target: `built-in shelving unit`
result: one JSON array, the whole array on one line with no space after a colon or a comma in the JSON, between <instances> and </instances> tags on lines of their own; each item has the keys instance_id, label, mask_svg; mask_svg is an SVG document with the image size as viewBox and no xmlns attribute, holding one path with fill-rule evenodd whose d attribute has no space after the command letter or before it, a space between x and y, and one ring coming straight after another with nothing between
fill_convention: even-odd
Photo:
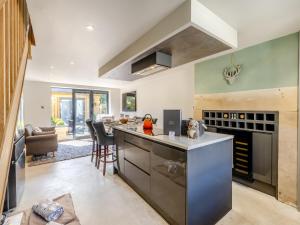
<instances>
[{"instance_id":1,"label":"built-in shelving unit","mask_svg":"<svg viewBox=\"0 0 300 225\"><path fill-rule=\"evenodd\" d=\"M233 145L233 166L232 170L233 180L244 184L255 189L262 191L271 195L276 196L277 191L278 173L278 135L279 113L272 111L240 111L230 110L226 111L212 110L203 110L203 119L208 127L208 131L233 135L234 136Z\"/></svg>"},{"instance_id":2,"label":"built-in shelving unit","mask_svg":"<svg viewBox=\"0 0 300 225\"><path fill-rule=\"evenodd\" d=\"M277 132L278 116L278 112L254 111L251 112L247 111L208 111L204 110L203 113L203 118L206 125L216 127L233 129L253 131L272 133Z\"/></svg>"}]
</instances>

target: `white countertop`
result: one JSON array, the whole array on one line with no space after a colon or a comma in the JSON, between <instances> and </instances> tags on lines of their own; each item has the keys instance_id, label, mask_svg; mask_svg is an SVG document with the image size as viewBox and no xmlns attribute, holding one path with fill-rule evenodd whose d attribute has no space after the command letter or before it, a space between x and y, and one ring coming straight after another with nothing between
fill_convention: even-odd
<instances>
[{"instance_id":1,"label":"white countertop","mask_svg":"<svg viewBox=\"0 0 300 225\"><path fill-rule=\"evenodd\" d=\"M187 137L188 136L179 136L171 137L167 135L161 135L159 134L160 132L154 136L148 135L149 134L144 134L143 131L142 127L135 127L133 130L132 126L122 125L121 126L117 126L113 128L129 133L145 138L151 140L159 142L165 144L173 146L186 150L190 150L206 146L212 144L228 140L233 139L233 135L227 135L218 133L206 132L200 137L196 139L192 139ZM153 131L157 131L160 129L156 129Z\"/></svg>"}]
</instances>

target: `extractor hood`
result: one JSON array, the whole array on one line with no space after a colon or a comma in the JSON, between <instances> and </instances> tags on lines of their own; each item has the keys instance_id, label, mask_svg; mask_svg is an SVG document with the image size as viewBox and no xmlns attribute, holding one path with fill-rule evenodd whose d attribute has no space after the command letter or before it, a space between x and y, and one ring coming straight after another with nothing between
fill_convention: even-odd
<instances>
[{"instance_id":1,"label":"extractor hood","mask_svg":"<svg viewBox=\"0 0 300 225\"><path fill-rule=\"evenodd\" d=\"M131 67L131 73L134 75L146 76L163 71L170 68L171 66L171 55L161 52L157 51L133 63Z\"/></svg>"},{"instance_id":2,"label":"extractor hood","mask_svg":"<svg viewBox=\"0 0 300 225\"><path fill-rule=\"evenodd\" d=\"M162 20L155 26L113 58L99 68L99 77L113 79L128 81L139 79L165 69L172 67L176 67L193 61L202 58L213 55L217 53L237 47L237 31L225 22L215 14L203 5L197 0L186 0L183 4ZM159 54L165 54L170 56L171 61L171 65L158 63L157 61L153 61ZM153 64L149 63L151 58Z\"/></svg>"}]
</instances>

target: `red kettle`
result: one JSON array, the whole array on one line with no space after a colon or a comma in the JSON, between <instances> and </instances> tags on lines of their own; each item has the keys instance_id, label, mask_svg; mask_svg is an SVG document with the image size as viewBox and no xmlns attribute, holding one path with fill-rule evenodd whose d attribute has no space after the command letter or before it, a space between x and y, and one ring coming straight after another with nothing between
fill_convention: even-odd
<instances>
[{"instance_id":1,"label":"red kettle","mask_svg":"<svg viewBox=\"0 0 300 225\"><path fill-rule=\"evenodd\" d=\"M143 129L149 130L148 129L152 130L153 128L153 120L151 115L150 114L146 114L143 119Z\"/></svg>"}]
</instances>

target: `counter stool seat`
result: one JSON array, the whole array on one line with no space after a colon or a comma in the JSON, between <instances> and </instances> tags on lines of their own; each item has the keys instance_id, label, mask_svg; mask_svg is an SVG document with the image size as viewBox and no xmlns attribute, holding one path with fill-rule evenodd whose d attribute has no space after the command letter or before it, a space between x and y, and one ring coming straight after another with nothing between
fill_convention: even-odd
<instances>
[{"instance_id":1,"label":"counter stool seat","mask_svg":"<svg viewBox=\"0 0 300 225\"><path fill-rule=\"evenodd\" d=\"M115 162L117 160L114 156L113 151L115 148L114 139L114 135L108 134L107 133L103 122L94 122L92 124L95 131L95 133L97 140L97 152L96 156L97 156L96 162L98 169L100 166L100 162L104 162L103 169L103 174L105 177L106 171L106 164ZM109 150L109 146L113 146L112 151ZM110 156L112 156L110 160L106 159ZM103 150L102 148L103 145Z\"/></svg>"},{"instance_id":2,"label":"counter stool seat","mask_svg":"<svg viewBox=\"0 0 300 225\"><path fill-rule=\"evenodd\" d=\"M98 150L97 150L98 148L97 139L96 137L94 128L92 124L94 122L90 119L87 119L86 122L86 124L88 128L91 138L93 142L92 150L91 161L92 163L95 156L96 160L95 161L95 166L97 166L97 158Z\"/></svg>"}]
</instances>

